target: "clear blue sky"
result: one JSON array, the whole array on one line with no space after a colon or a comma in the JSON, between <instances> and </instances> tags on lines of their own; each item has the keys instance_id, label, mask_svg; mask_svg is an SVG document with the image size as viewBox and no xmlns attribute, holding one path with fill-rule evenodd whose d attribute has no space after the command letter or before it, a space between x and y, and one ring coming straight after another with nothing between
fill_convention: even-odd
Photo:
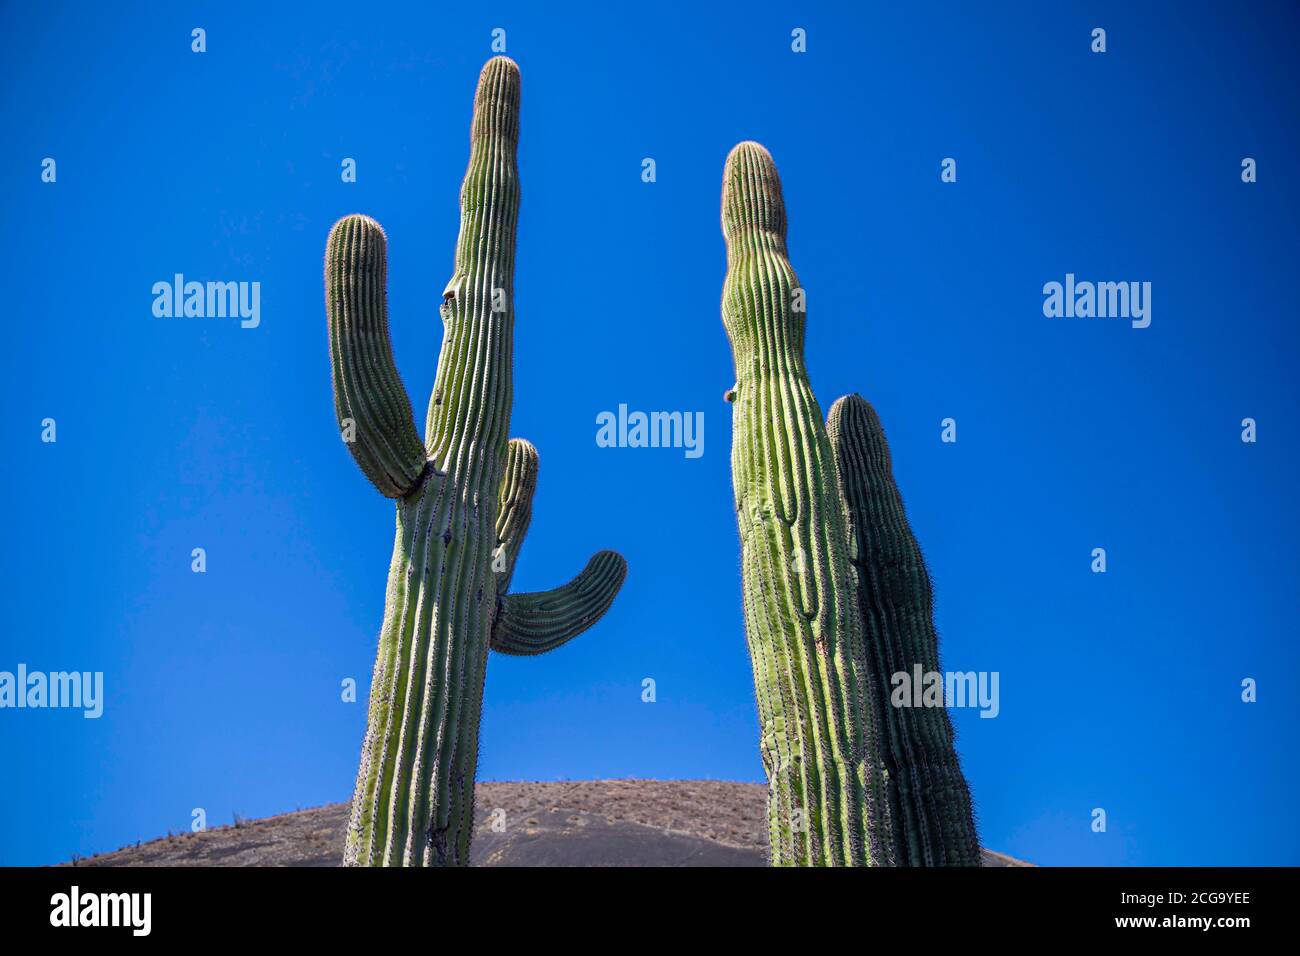
<instances>
[{"instance_id":1,"label":"clear blue sky","mask_svg":"<svg viewBox=\"0 0 1300 956\"><path fill-rule=\"evenodd\" d=\"M389 297L396 358L422 423L441 333L435 306L451 267L473 87L496 26L524 73L513 434L532 439L543 457L534 521L514 584L523 591L561 583L601 546L622 550L631 567L621 598L600 626L546 658L490 660L479 769L482 780L623 777L761 779L729 469L731 356L718 311L725 261L718 220L722 162L733 143L752 137L771 148L785 182L792 258L809 295L808 362L821 405L858 390L881 412L913 524L932 567L945 666L1000 673L1001 715L953 712L986 846L1045 864L1300 864L1297 822L1297 335L1296 16L1285 4L893 5L754 3L728 10L663 2L616 10L529 4L353 4L6 4L0 23L5 318L3 619L0 669L104 671L105 714L0 709L0 863L49 863L188 828L195 806L216 824L349 798L366 706L339 700L344 677L368 689L393 534L393 512L346 455L333 419L320 268L328 227L354 210L379 218L390 236ZM261 282L261 327L242 331L232 319L155 319L151 286L180 272L193 279ZM1065 277L1152 282L1153 324L1043 317L1041 286ZM597 448L595 415L623 403L640 410L703 410L706 452ZM958 420L958 444L939 442L942 418ZM1107 548L1108 573L1090 573L1092 548ZM1094 26L1107 28L1108 53L1089 52ZM942 158L958 159L958 182L940 183ZM1258 159L1259 182L1240 182L1244 156ZM1258 680L1258 703L1240 702L1242 678ZM208 52L190 52L191 28L206 28ZM193 547L207 549L208 573L190 572ZM1258 419L1258 443L1239 440L1245 416ZM358 182L340 182L342 158L357 159ZM807 29L807 54L790 51L792 28ZM1090 832L1092 808L1106 808L1108 832ZM42 158L57 159L57 183L41 183ZM57 419L57 444L39 440L44 417ZM657 680L658 702L641 702L642 678ZM642 158L657 160L657 183L641 182Z\"/></svg>"}]
</instances>

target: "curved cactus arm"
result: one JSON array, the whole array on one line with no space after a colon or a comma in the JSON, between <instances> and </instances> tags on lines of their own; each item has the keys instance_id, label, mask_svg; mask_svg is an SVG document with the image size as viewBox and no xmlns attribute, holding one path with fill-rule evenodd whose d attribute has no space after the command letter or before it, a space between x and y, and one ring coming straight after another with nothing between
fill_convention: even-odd
<instances>
[{"instance_id":1,"label":"curved cactus arm","mask_svg":"<svg viewBox=\"0 0 1300 956\"><path fill-rule=\"evenodd\" d=\"M336 222L327 241L325 272L326 300L335 409L341 433L355 461L380 492L390 498L402 498L416 486L425 466L426 452L414 425L410 401L394 363L388 328L386 293L386 236L377 221L361 215L350 215Z\"/></svg>"},{"instance_id":2,"label":"curved cactus arm","mask_svg":"<svg viewBox=\"0 0 1300 956\"><path fill-rule=\"evenodd\" d=\"M535 447L525 439L515 438L508 442L505 471L498 498L496 529L498 544L493 554L492 566L497 580L497 594L507 593L519 552L531 521L533 496L536 488L539 464L539 457Z\"/></svg>"},{"instance_id":3,"label":"curved cactus arm","mask_svg":"<svg viewBox=\"0 0 1300 956\"><path fill-rule=\"evenodd\" d=\"M565 585L549 591L506 595L501 600L491 636L491 649L515 657L537 655L557 648L594 625L612 604L625 578L627 568L625 559L614 551L600 551L592 557L583 571Z\"/></svg>"},{"instance_id":4,"label":"curved cactus arm","mask_svg":"<svg viewBox=\"0 0 1300 956\"><path fill-rule=\"evenodd\" d=\"M979 866L980 852L970 794L954 745L954 731L944 707L895 707L883 699L895 673L911 674L918 664L924 673L940 672L937 632L934 625L931 581L892 473L891 456L882 425L874 408L858 394L839 398L829 410L827 429L835 460L839 488L850 535L850 551L873 685L881 689L876 713L882 729L878 739L882 762L888 771L888 797L899 865L919 866Z\"/></svg>"}]
</instances>

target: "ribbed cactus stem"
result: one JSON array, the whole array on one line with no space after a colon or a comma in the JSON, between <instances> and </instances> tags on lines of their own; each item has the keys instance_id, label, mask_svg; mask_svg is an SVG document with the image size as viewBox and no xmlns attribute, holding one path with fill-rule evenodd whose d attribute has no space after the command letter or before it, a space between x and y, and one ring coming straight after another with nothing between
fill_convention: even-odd
<instances>
[{"instance_id":1,"label":"ribbed cactus stem","mask_svg":"<svg viewBox=\"0 0 1300 956\"><path fill-rule=\"evenodd\" d=\"M951 721L945 707L892 706L888 690L896 673L913 677L916 664L926 673L941 673L930 578L893 476L889 447L875 409L857 394L839 399L828 413L828 432L835 454L839 481L852 534L852 560L856 570L858 599L865 627L873 685L887 689L877 697L881 756L888 771L888 790L899 864L917 866L978 866L981 858L969 791L954 745Z\"/></svg>"},{"instance_id":2,"label":"ribbed cactus stem","mask_svg":"<svg viewBox=\"0 0 1300 956\"><path fill-rule=\"evenodd\" d=\"M722 302L723 321L732 346L735 369L732 470L741 543L744 611L761 726L760 747L769 780L769 823L773 864L880 865L893 861L881 769L876 759L865 647L847 551L848 538L838 492L832 452L803 361L805 318L799 285L786 251L786 215L779 176L769 153L756 143L742 143L729 154L724 172L722 218L728 264Z\"/></svg>"},{"instance_id":3,"label":"ribbed cactus stem","mask_svg":"<svg viewBox=\"0 0 1300 956\"><path fill-rule=\"evenodd\" d=\"M474 545L490 532L482 517L470 514L457 485L430 470L422 487L399 503L397 536L377 662L372 682L369 717L346 847L346 862L367 865L447 865L467 862L473 811L473 787L479 717L488 643L492 594L489 564Z\"/></svg>"},{"instance_id":4,"label":"ribbed cactus stem","mask_svg":"<svg viewBox=\"0 0 1300 956\"><path fill-rule=\"evenodd\" d=\"M511 411L513 346L515 248L520 192L517 158L521 83L518 67L507 57L495 57L484 67L476 90L468 167L460 193L461 221L454 262L454 272L443 293L444 337L426 423L429 456L445 471L474 450L504 451Z\"/></svg>"},{"instance_id":5,"label":"ribbed cactus stem","mask_svg":"<svg viewBox=\"0 0 1300 956\"><path fill-rule=\"evenodd\" d=\"M347 436L345 419L355 419L354 458L380 491L397 499L397 529L363 745L345 848L345 863L357 865L452 865L468 863L480 716L488 648L515 654L548 651L589 627L612 604L627 567L619 555L602 551L576 580L552 592L510 596L507 588L531 513L537 468L537 451L524 440L506 441L512 401L513 267L519 191L516 161L520 80L516 64L499 56L483 68L475 99L469 166L461 193L461 227L453 273L441 305L445 334L423 443L414 430L409 402L393 365L384 296L385 246L382 229L364 216L347 216L332 229L327 249L326 281L336 412Z\"/></svg>"}]
</instances>

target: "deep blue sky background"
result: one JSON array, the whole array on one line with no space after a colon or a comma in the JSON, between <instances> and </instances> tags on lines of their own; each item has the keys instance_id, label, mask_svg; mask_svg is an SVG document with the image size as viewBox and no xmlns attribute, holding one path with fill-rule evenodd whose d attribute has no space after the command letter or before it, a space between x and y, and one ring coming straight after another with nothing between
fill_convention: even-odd
<instances>
[{"instance_id":1,"label":"deep blue sky background","mask_svg":"<svg viewBox=\"0 0 1300 956\"><path fill-rule=\"evenodd\" d=\"M953 712L986 845L1043 864L1297 864L1297 439L1295 14L1289 5L1126 4L744 5L745 13L660 1L619 11L548 4L368 5L6 4L0 23L5 322L3 411L5 533L0 668L104 670L108 702L98 722L67 711L0 711L0 864L50 863L189 828L194 806L215 825L349 798L366 708L339 700L343 677L368 688L393 534L393 512L346 455L333 420L320 272L326 233L339 215L362 210L390 234L389 297L396 357L422 424L440 339L436 300L450 272L474 83L499 25L524 76L514 433L532 439L543 455L535 517L515 582L524 591L561 583L598 547L619 548L631 563L624 593L598 628L546 658L490 660L479 767L481 779L763 777L742 618L729 462L731 357L717 310L726 261L717 219L722 161L734 142L753 137L771 148L785 182L792 259L810 296L807 359L822 406L855 389L877 405L892 444L897 478L933 570L945 667L1001 672L1001 716ZM1065 275L1153 282L1153 324L1043 318L1041 286ZM262 282L262 324L152 317L150 285L178 271L193 279ZM704 410L706 454L597 448L594 415L622 403L641 410ZM1107 28L1109 53L1089 53L1092 27ZM1258 159L1259 183L1240 182L1241 157ZM207 548L208 574L190 573L191 548ZM958 159L958 183L940 183L940 159ZM58 419L58 444L39 442L43 417ZM1259 703L1239 701L1242 678L1259 680ZM1258 444L1239 441L1244 416L1259 420ZM207 28L208 53L189 52L193 26ZM1109 551L1108 574L1088 570L1095 546ZM945 416L958 419L958 444L938 440ZM1091 808L1107 809L1109 832L1090 832ZM58 183L39 181L44 156L57 158ZM808 53L789 51L794 26L808 30ZM357 158L359 182L339 182L345 156ZM658 703L640 702L645 676L657 680ZM658 182L640 181L645 156L657 160Z\"/></svg>"}]
</instances>

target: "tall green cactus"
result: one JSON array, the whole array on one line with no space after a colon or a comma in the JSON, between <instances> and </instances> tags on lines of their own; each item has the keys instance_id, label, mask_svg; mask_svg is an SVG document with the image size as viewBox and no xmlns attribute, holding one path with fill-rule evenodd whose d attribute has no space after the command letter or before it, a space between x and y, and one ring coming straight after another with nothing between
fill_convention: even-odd
<instances>
[{"instance_id":1,"label":"tall green cactus","mask_svg":"<svg viewBox=\"0 0 1300 956\"><path fill-rule=\"evenodd\" d=\"M757 143L745 142L732 149L723 174L722 221L728 264L721 309L738 377L733 391L733 480L741 541L745 618L761 725L760 748L769 779L769 821L772 861L776 865L895 865L979 862L969 799L952 747L951 728L943 714L944 737L930 716L901 721L888 705L893 662L937 659L927 593L882 592L880 582L896 580L889 566L866 567L872 560L892 560L900 546L891 536L881 545L873 523L889 519L893 536L901 513L877 507L879 460L861 468L856 417L834 414L828 435L804 365L805 298L786 251L787 222L780 180L770 154ZM928 628L890 615L893 610L925 616ZM881 648L901 644L907 649L889 657ZM873 550L859 553L858 537L865 535ZM930 656L918 654L929 639Z\"/></svg>"},{"instance_id":2,"label":"tall green cactus","mask_svg":"<svg viewBox=\"0 0 1300 956\"><path fill-rule=\"evenodd\" d=\"M859 605L868 641L872 686L890 688L892 674L912 675L915 664L925 673L941 673L929 575L893 477L890 453L881 422L871 404L857 394L838 399L831 407L827 424L848 521ZM902 866L979 866L980 852L969 791L954 747L951 721L945 707L895 707L881 695L876 707L882 732L878 736L881 759L887 771L892 837Z\"/></svg>"},{"instance_id":3,"label":"tall green cactus","mask_svg":"<svg viewBox=\"0 0 1300 956\"><path fill-rule=\"evenodd\" d=\"M506 440L512 404L513 277L519 189L516 161L521 78L513 60L496 56L482 69L475 97L469 165L461 191L461 223L453 271L440 309L445 331L422 443L414 427L411 406L393 361L386 305L386 236L376 221L356 214L342 219L331 229L326 252L325 284L336 415L353 458L381 493L397 501L397 529L365 734L343 861L350 865L465 865L469 856L480 713L488 649L514 655L543 653L582 633L609 608L625 577L626 562L614 552L599 552L572 582L550 593L512 594L506 592L528 524L538 468L537 452L526 440Z\"/></svg>"},{"instance_id":4,"label":"tall green cactus","mask_svg":"<svg viewBox=\"0 0 1300 956\"><path fill-rule=\"evenodd\" d=\"M760 747L769 780L769 826L773 864L872 865L892 862L882 768L877 760L868 665L848 553L848 536L837 490L833 455L805 369L803 294L786 252L786 218L778 173L767 151L755 143L742 143L729 154L724 175L722 217L728 264L721 312L735 360L732 469L741 542L745 618L761 725Z\"/></svg>"}]
</instances>

